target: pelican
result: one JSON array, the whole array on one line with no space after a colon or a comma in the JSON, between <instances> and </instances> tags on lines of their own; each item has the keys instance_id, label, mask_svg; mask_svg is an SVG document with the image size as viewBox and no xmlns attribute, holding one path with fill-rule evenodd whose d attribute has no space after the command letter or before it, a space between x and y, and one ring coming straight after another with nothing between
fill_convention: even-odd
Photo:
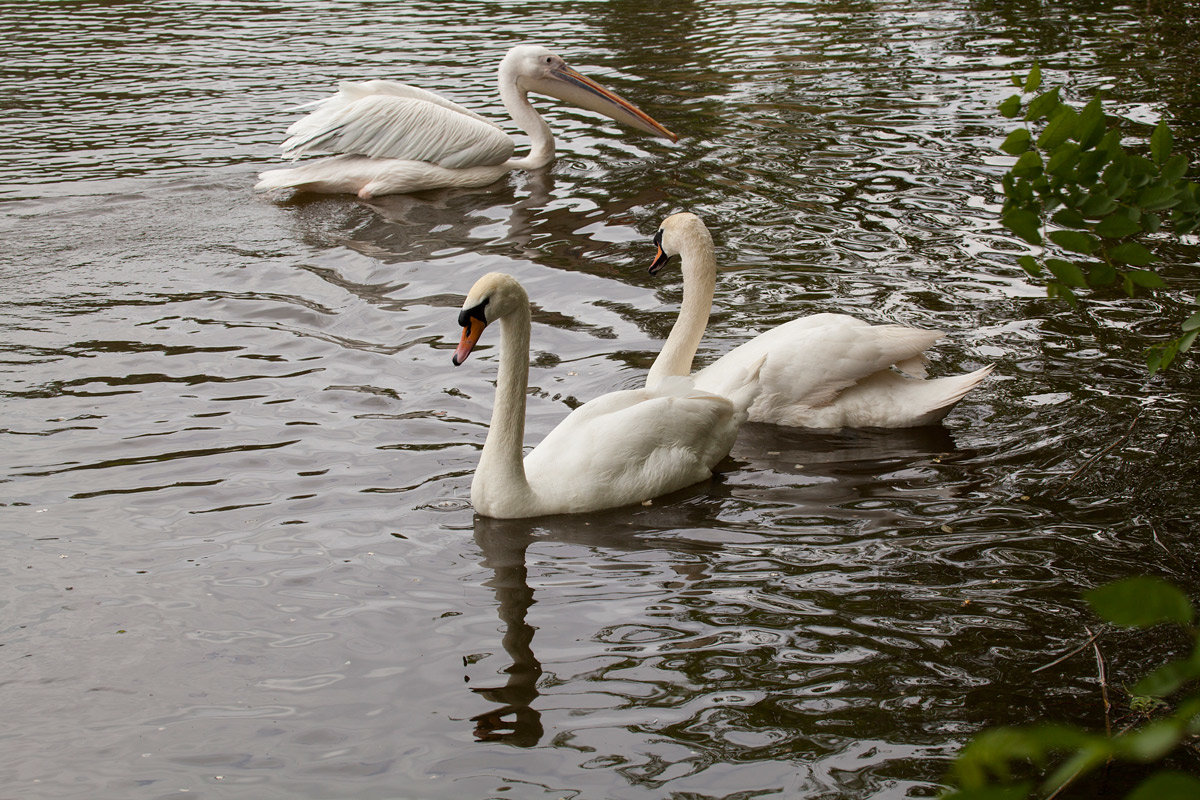
<instances>
[{"instance_id":1,"label":"pelican","mask_svg":"<svg viewBox=\"0 0 1200 800\"><path fill-rule=\"evenodd\" d=\"M437 94L398 82L383 80L340 84L338 93L311 104L315 110L288 128L289 137L282 145L283 156L294 159L312 152L339 153L291 168L261 172L256 191L289 188L325 193L355 193L361 198L447 187L476 187L490 184L512 170L541 168L554 160L554 140L551 130L529 101L528 92L547 95L585 109L595 111L631 127L675 142L678 137L630 102L573 69L561 57L540 45L522 45L512 48L499 63L498 78L500 97L511 118L532 139L529 155L513 159L514 142L497 124Z\"/></svg>"},{"instance_id":2,"label":"pelican","mask_svg":"<svg viewBox=\"0 0 1200 800\"><path fill-rule=\"evenodd\" d=\"M927 379L925 350L944 335L940 332L897 325L874 325L844 314L823 313L800 317L758 335L693 375L695 389L730 398L750 421L806 428L876 427L903 428L936 424L993 370L992 364L966 374ZM716 275L715 249L708 229L697 215L685 212L666 217L653 239L658 250L649 270L653 276L674 256L680 256L684 290L681 311L662 350L649 371L646 384L651 390L664 381L690 375L693 358L706 328L714 294Z\"/></svg>"}]
</instances>

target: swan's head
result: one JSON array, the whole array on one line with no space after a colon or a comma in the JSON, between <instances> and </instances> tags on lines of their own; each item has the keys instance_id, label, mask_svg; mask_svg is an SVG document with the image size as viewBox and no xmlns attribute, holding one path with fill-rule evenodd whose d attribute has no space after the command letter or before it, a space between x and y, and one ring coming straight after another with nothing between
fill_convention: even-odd
<instances>
[{"instance_id":1,"label":"swan's head","mask_svg":"<svg viewBox=\"0 0 1200 800\"><path fill-rule=\"evenodd\" d=\"M524 289L512 276L501 273L488 273L479 279L470 290L457 319L464 330L452 360L456 367L464 362L479 339L487 325L521 308L528 309L528 297Z\"/></svg>"},{"instance_id":2,"label":"swan's head","mask_svg":"<svg viewBox=\"0 0 1200 800\"><path fill-rule=\"evenodd\" d=\"M710 251L713 247L711 236L707 228L699 217L689 212L680 212L665 218L654 237L654 242L657 248L656 256L649 268L650 275L656 275L671 258L695 247L707 247Z\"/></svg>"},{"instance_id":3,"label":"swan's head","mask_svg":"<svg viewBox=\"0 0 1200 800\"><path fill-rule=\"evenodd\" d=\"M678 137L632 103L573 69L562 57L540 45L521 45L513 48L506 54L499 67L501 85L513 85L523 93L532 92L550 96L581 108L597 112L628 126L676 142Z\"/></svg>"}]
</instances>

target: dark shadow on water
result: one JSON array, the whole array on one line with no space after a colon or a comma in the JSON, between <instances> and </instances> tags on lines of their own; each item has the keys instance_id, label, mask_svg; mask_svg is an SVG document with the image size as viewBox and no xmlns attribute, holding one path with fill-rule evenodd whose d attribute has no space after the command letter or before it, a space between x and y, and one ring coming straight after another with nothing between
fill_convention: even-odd
<instances>
[{"instance_id":1,"label":"dark shadow on water","mask_svg":"<svg viewBox=\"0 0 1200 800\"><path fill-rule=\"evenodd\" d=\"M504 685L471 688L495 707L471 717L477 741L504 742L521 747L535 747L544 735L540 712L535 708L542 669L532 644L537 629L529 621L529 611L535 603L535 591L528 582L527 551L532 544L546 541L574 544L599 550L671 552L681 554L711 553L723 549L714 526L723 501L743 490L718 477L644 505L593 513L501 521L476 515L473 535L482 555L481 565L493 573L483 584L493 590L503 628L502 645L511 662ZM956 449L950 433L941 426L903 430L855 430L816 432L753 424L744 427L736 448L737 457L725 462L726 471L767 472L804 458L807 472L826 477L833 483L809 502L823 506L822 498L854 493L862 485L876 482L879 474L915 460L953 453ZM680 559L674 568L684 585L709 577L704 560Z\"/></svg>"},{"instance_id":2,"label":"dark shadow on water","mask_svg":"<svg viewBox=\"0 0 1200 800\"><path fill-rule=\"evenodd\" d=\"M475 538L483 554L482 565L493 570L493 575L485 584L494 590L500 619L505 625L502 644L512 663L505 671L509 677L503 687L473 687L473 691L499 706L470 718L475 724L474 735L478 741L501 741L524 747L536 746L543 734L540 713L531 705L538 695L537 685L542 669L531 647L535 629L527 622L527 614L534 601L533 592L527 581L526 550L534 538L527 526L476 517Z\"/></svg>"}]
</instances>

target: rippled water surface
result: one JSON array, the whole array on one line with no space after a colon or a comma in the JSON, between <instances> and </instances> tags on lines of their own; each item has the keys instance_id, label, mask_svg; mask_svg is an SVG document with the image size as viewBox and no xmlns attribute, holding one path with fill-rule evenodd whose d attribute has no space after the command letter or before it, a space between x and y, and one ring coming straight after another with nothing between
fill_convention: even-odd
<instances>
[{"instance_id":1,"label":"rippled water surface","mask_svg":"<svg viewBox=\"0 0 1200 800\"><path fill-rule=\"evenodd\" d=\"M1087 637L1079 590L1140 569L1196 586L1196 386L1192 366L1147 381L1138 352L1167 330L1143 312L1178 313L1177 298L1092 303L1083 315L1046 300L1014 263L1027 248L998 225L999 102L1035 57L1057 83L1119 86L1117 105L1133 120L1173 119L1185 144L1194 141L1200 96L1181 70L1200 62L1141 10L1079 1L1040 11L1001 2L305 2L21 2L0 2L0 152L0 505L0 795L16 798L664 798L894 798L935 796L953 752L981 727L1050 718L1102 727L1103 711L1090 652L1034 672ZM650 237L662 216L687 208L713 228L723 269L702 361L793 315L829 310L945 330L932 370L941 375L996 363L996 373L934 430L818 432L747 426L720 478L641 508L505 524L472 516L468 489L491 409L495 340L455 369L456 311L472 281L490 269L517 274L535 303L528 442L542 437L570 408L605 391L639 386L679 307L678 274L649 278ZM339 79L390 77L437 90L502 120L492 76L502 52L519 41L543 41L683 135L674 146L551 102L539 103L558 136L558 161L483 189L377 199L254 195L255 173L275 166L284 127ZM1104 640L1116 686L1168 645L1110 633Z\"/></svg>"}]
</instances>

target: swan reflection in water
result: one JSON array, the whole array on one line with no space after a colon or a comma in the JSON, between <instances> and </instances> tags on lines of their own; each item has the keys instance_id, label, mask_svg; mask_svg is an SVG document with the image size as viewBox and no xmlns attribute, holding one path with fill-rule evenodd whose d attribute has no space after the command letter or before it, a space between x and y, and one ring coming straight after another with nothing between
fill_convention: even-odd
<instances>
[{"instance_id":1,"label":"swan reflection in water","mask_svg":"<svg viewBox=\"0 0 1200 800\"><path fill-rule=\"evenodd\" d=\"M536 544L579 545L603 560L614 553L651 553L644 570L624 559L621 567L660 576L665 566L673 575L656 587L666 595L689 589L710 577L711 554L727 551L727 542L774 533L745 519L731 524L720 519L725 502L763 493L778 501L785 491L791 514L825 518L878 513L854 507L856 499L884 494L889 482L879 476L935 462L968 458L970 453L957 450L950 432L940 426L893 431L848 430L839 432L811 432L750 423L746 427L724 469L727 475L664 497L650 505L585 514L509 520L474 517L474 538L481 554L481 566L492 573L482 583L494 593L502 633L501 644L511 664L501 671L506 677L503 684L470 689L494 706L470 717L476 740L530 747L538 744L546 731L536 704L543 670L535 651L536 619L531 623L530 611L535 602L535 588L529 584L529 547ZM918 499L908 494L905 501L951 496L966 490L961 484L949 485L934 478L926 483ZM814 526L814 548L828 531L822 526ZM798 485L795 467L798 463L809 484ZM580 632L576 638L584 642L598 632ZM645 593L645 582L637 582L637 593Z\"/></svg>"}]
</instances>

